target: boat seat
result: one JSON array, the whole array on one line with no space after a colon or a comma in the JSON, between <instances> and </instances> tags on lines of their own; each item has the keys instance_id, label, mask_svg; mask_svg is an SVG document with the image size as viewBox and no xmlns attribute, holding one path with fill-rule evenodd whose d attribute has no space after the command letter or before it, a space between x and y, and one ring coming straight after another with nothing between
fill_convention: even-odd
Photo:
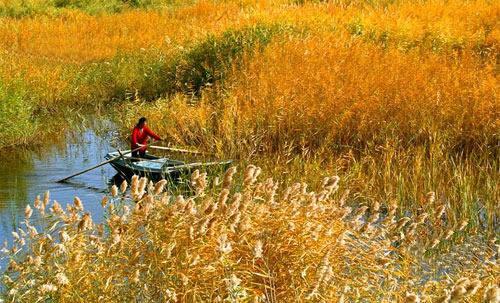
<instances>
[{"instance_id":1,"label":"boat seat","mask_svg":"<svg viewBox=\"0 0 500 303\"><path fill-rule=\"evenodd\" d=\"M136 166L138 166L149 169L160 169L166 164L158 161L152 161L144 160L142 161L134 162L133 164Z\"/></svg>"},{"instance_id":2,"label":"boat seat","mask_svg":"<svg viewBox=\"0 0 500 303\"><path fill-rule=\"evenodd\" d=\"M157 159L153 159L155 161L145 160L134 162L134 165L144 167L142 168L151 169L160 169L164 167L168 167L185 164L184 162L165 158L161 158Z\"/></svg>"}]
</instances>

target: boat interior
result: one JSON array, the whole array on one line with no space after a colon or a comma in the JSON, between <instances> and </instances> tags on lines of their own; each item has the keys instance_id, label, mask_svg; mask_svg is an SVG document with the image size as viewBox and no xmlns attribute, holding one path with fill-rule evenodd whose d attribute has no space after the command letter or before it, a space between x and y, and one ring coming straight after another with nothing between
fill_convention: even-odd
<instances>
[{"instance_id":1,"label":"boat interior","mask_svg":"<svg viewBox=\"0 0 500 303\"><path fill-rule=\"evenodd\" d=\"M135 158L130 154L123 154L128 151L124 151L122 156L126 163L127 164L142 167L146 169L161 169L167 167L186 164L185 162L177 160L166 158L161 158L150 154L146 154L144 158ZM108 154L110 158L117 157L121 155L117 152L113 152Z\"/></svg>"}]
</instances>

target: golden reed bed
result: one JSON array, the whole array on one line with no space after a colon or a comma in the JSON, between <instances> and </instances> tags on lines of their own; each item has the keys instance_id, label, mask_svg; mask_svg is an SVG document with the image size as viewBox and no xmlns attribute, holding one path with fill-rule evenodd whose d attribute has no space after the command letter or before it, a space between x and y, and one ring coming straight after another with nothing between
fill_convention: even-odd
<instances>
[{"instance_id":1,"label":"golden reed bed","mask_svg":"<svg viewBox=\"0 0 500 303\"><path fill-rule=\"evenodd\" d=\"M133 177L130 188L125 181L120 188L113 186L110 197L104 197L101 205L107 209L106 221L96 225L78 197L64 209L46 193L43 199L37 198L32 206L27 205L22 225L14 234L15 244L2 250L11 261L3 280L8 289L3 293L5 302L159 302L482 302L498 302L500 295L498 284L498 245L478 235L466 235L467 220L453 226L447 222L448 208L437 200L434 192L427 193L427 203L435 205L435 211L401 215L396 204L364 206L352 206L349 186L336 176L328 177L316 189L300 182L284 189L271 178L260 180L261 169L250 164L236 182L236 168L229 169L222 179L207 180L207 175L194 171L190 183L192 194L172 196L164 192L166 180L154 184L145 178ZM32 215L42 219L44 226L40 231L31 225Z\"/></svg>"}]
</instances>

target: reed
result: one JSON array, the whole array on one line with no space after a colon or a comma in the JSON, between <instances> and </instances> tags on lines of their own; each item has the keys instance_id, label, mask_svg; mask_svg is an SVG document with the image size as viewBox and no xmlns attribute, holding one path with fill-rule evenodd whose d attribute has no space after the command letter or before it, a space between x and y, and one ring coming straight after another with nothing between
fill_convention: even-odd
<instances>
[{"instance_id":1,"label":"reed","mask_svg":"<svg viewBox=\"0 0 500 303\"><path fill-rule=\"evenodd\" d=\"M499 6L490 1L434 1L422 2L402 1L391 3L384 1L337 1L320 4L312 2L298 3L291 1L201 1L179 5L174 1L165 6L165 1L134 1L120 2L126 9L116 11L105 8L98 14L88 14L85 7L92 3L83 1L62 1L54 14L40 12L35 8L31 18L14 18L2 17L0 24L0 77L3 87L18 87L16 92L29 97L23 109L27 114L19 117L22 123L31 124L41 122L44 126L49 123L43 117L54 116L54 111L73 111L84 106L134 99L135 94L150 99L172 93L172 88L190 92L204 86L204 72L216 79L229 75L221 68L227 68L232 63L232 52L210 53L215 43L225 42L217 39L223 33L226 38L235 35L236 39L226 39L226 50L242 49L250 54L253 46L263 42L252 44L238 38L237 32L259 25L265 27L276 25L293 27L297 31L320 39L326 34L343 36L368 44L378 47L422 54L446 54L458 59L463 54L477 56L487 61L496 58L498 34L495 24ZM54 5L54 1L21 1L10 0L1 2L3 10ZM1 146L37 141L32 132L19 130L15 132L22 140L1 140ZM172 72L172 66L181 68L185 77L173 78L164 75ZM198 64L193 75L185 71L191 67L190 63ZM13 120L0 111L0 120ZM290 31L281 31L277 36L288 37ZM151 7L146 11L133 7ZM204 61L197 63L193 55ZM42 132L48 127L40 127L37 131ZM211 67L206 70L199 67Z\"/></svg>"},{"instance_id":2,"label":"reed","mask_svg":"<svg viewBox=\"0 0 500 303\"><path fill-rule=\"evenodd\" d=\"M165 181L145 186L149 181L144 178L132 180L130 190L147 190L139 196L133 191L118 192L116 187L110 197L107 218L102 224L95 224L79 199L60 212L39 210L32 216L44 219L45 225L37 232L32 225L33 217L27 216L16 233L13 246L1 249L9 261L9 267L2 279L6 287L0 295L5 302L32 302L38 300L65 302L95 301L110 302L129 300L184 302L202 301L265 302L320 300L336 302L342 299L349 301L453 302L464 297L469 302L498 302L496 246L479 235L466 237L461 231L457 233L460 243L438 237L442 231L453 227L443 220L438 224L430 218L413 215L384 224L387 214L385 204L370 208L360 207L344 194L349 185L336 176L328 177L318 186L311 189L303 182L282 189L273 179L260 179L255 166L248 166L243 174L232 168L226 172L223 183L218 185L211 180L201 182L202 174L194 172L191 184L195 196L177 196L172 192L164 192ZM450 243L449 250L438 255L427 254L434 249L432 243L436 240ZM415 225L413 237L409 240L411 225ZM366 220L378 213L381 219ZM468 262L455 262L456 256Z\"/></svg>"},{"instance_id":3,"label":"reed","mask_svg":"<svg viewBox=\"0 0 500 303\"><path fill-rule=\"evenodd\" d=\"M387 49L345 36L324 35L305 39L292 37L272 42L262 51L243 58L222 85L206 89L198 100L180 93L151 103L137 100L136 107L123 106L123 118L131 124L139 114L148 114L160 133L172 143L196 146L219 155L257 163L279 175L285 166L291 182L295 176L302 175L308 180L316 178L316 173L326 168L333 168L354 184L365 202L395 199L403 206L431 212L437 205L427 202L422 193L437 191L442 201L447 200L454 214L448 219L458 223L463 220L494 230L497 216L498 145L498 107L494 66L497 62L464 53L458 58L444 54L406 53L396 49Z\"/></svg>"},{"instance_id":4,"label":"reed","mask_svg":"<svg viewBox=\"0 0 500 303\"><path fill-rule=\"evenodd\" d=\"M9 302L59 301L64 302L95 301L191 301L268 302L295 301L356 302L498 302L498 211L499 191L497 69L499 5L492 1L433 0L427 1L203 1L163 7L164 1L110 2L110 7L91 7L79 1L63 1L63 7L53 7L44 1L28 1L21 11L16 0L1 2L0 17L0 147L35 143L49 128L52 118L63 113L110 107L119 109L108 115L127 122L122 133L127 134L139 115L147 115L154 129L171 143L215 153L218 157L237 159L241 167L253 163L243 173L231 168L218 182L197 171L191 177L192 195L183 196L174 191L165 193L166 183L153 184L144 178L134 177L129 184L112 187L112 194L100 201L108 213L103 224L96 224L78 197L65 209L47 194L25 209L25 221L13 234L14 246L2 249L9 261L0 299ZM42 217L43 226L34 228L35 219Z\"/></svg>"}]
</instances>

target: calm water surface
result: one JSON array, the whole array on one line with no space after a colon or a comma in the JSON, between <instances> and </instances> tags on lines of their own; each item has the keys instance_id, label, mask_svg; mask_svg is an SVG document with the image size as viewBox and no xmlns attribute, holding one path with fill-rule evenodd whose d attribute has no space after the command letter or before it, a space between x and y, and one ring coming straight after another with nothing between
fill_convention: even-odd
<instances>
[{"instance_id":1,"label":"calm water surface","mask_svg":"<svg viewBox=\"0 0 500 303\"><path fill-rule=\"evenodd\" d=\"M111 126L97 132L91 129L68 134L63 142L56 146L52 145L43 147L36 151L19 150L13 149L3 151L3 165L0 171L0 243L7 241L11 244L13 230L24 218L24 210L27 204L33 205L33 201L37 195L43 196L46 191L50 191L50 200L57 200L64 208L67 203L72 203L76 195L83 201L86 211L91 212L94 222L102 222L103 212L100 201L107 191L115 172L110 165L106 165L69 180L69 183L56 183L57 180L101 162L107 152L115 150L113 146L124 146L123 142L117 143L111 139L117 137ZM0 272L5 268L0 260ZM35 210L33 219L36 221Z\"/></svg>"}]
</instances>

